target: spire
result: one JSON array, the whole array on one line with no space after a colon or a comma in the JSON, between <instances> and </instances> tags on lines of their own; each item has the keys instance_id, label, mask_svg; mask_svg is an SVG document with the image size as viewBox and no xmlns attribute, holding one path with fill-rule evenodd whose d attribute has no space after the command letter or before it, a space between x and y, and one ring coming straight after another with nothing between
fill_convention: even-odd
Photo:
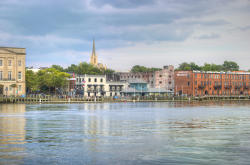
<instances>
[{"instance_id":1,"label":"spire","mask_svg":"<svg viewBox=\"0 0 250 165\"><path fill-rule=\"evenodd\" d=\"M93 38L93 45L92 52L92 56L96 56L95 49L95 40Z\"/></svg>"},{"instance_id":2,"label":"spire","mask_svg":"<svg viewBox=\"0 0 250 165\"><path fill-rule=\"evenodd\" d=\"M91 56L90 63L95 66L98 64L97 60L97 56L95 50L95 41L93 38L93 42L92 55Z\"/></svg>"}]
</instances>

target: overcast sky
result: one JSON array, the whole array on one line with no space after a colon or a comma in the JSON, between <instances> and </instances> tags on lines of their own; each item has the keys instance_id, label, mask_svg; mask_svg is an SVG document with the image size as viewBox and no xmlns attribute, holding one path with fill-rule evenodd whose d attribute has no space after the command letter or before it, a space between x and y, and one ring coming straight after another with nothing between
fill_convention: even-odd
<instances>
[{"instance_id":1,"label":"overcast sky","mask_svg":"<svg viewBox=\"0 0 250 165\"><path fill-rule=\"evenodd\" d=\"M125 71L130 69L134 64L144 65L150 67L160 67L171 64L175 66L183 62L194 62L198 64L209 63L222 64L224 60L229 60L236 61L241 67L241 69L250 69L250 0L0 0L0 46L23 47L27 49L27 66L49 66L52 64L57 64L65 67L73 63L76 64L83 61L89 62L92 46L92 39L95 38L96 42L96 51L99 57L99 62L106 64L110 68L120 71Z\"/></svg>"}]
</instances>

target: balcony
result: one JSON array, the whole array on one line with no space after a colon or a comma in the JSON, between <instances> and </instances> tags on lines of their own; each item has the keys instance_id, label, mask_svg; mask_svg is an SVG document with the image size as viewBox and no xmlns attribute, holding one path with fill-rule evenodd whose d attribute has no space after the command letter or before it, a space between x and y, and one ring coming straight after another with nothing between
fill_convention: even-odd
<instances>
[{"instance_id":1,"label":"balcony","mask_svg":"<svg viewBox=\"0 0 250 165\"><path fill-rule=\"evenodd\" d=\"M217 89L221 89L223 87L220 85L214 85L214 89L217 90Z\"/></svg>"},{"instance_id":2,"label":"balcony","mask_svg":"<svg viewBox=\"0 0 250 165\"><path fill-rule=\"evenodd\" d=\"M245 85L244 84L244 89L250 89L250 84L249 86Z\"/></svg>"},{"instance_id":3,"label":"balcony","mask_svg":"<svg viewBox=\"0 0 250 165\"><path fill-rule=\"evenodd\" d=\"M241 85L237 85L236 84L235 89L241 89L243 87Z\"/></svg>"},{"instance_id":4,"label":"balcony","mask_svg":"<svg viewBox=\"0 0 250 165\"><path fill-rule=\"evenodd\" d=\"M200 89L203 89L207 86L203 85L198 85L199 90Z\"/></svg>"},{"instance_id":5,"label":"balcony","mask_svg":"<svg viewBox=\"0 0 250 165\"><path fill-rule=\"evenodd\" d=\"M225 85L224 88L227 89L231 89L233 87L230 85Z\"/></svg>"},{"instance_id":6,"label":"balcony","mask_svg":"<svg viewBox=\"0 0 250 165\"><path fill-rule=\"evenodd\" d=\"M17 81L14 79L2 78L4 79L0 79L0 81Z\"/></svg>"},{"instance_id":7,"label":"balcony","mask_svg":"<svg viewBox=\"0 0 250 165\"><path fill-rule=\"evenodd\" d=\"M87 89L87 92L104 92L104 90L102 89Z\"/></svg>"}]
</instances>

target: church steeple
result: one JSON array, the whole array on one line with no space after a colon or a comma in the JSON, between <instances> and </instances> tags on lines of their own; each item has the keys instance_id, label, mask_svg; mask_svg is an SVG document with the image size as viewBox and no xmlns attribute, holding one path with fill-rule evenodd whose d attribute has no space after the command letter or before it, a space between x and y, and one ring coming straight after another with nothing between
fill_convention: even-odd
<instances>
[{"instance_id":1,"label":"church steeple","mask_svg":"<svg viewBox=\"0 0 250 165\"><path fill-rule=\"evenodd\" d=\"M95 50L95 41L93 38L93 42L92 53L91 57L90 62L92 65L97 66L98 62L97 60L97 56Z\"/></svg>"},{"instance_id":2,"label":"church steeple","mask_svg":"<svg viewBox=\"0 0 250 165\"><path fill-rule=\"evenodd\" d=\"M95 49L95 40L93 38L93 46L92 51L92 55L96 56Z\"/></svg>"}]
</instances>

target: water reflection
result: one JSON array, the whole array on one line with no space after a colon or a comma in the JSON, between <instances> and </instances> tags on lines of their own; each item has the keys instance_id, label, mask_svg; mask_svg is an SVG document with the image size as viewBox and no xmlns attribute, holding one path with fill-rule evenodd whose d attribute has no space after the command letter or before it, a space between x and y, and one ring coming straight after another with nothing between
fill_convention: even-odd
<instances>
[{"instance_id":1,"label":"water reflection","mask_svg":"<svg viewBox=\"0 0 250 165\"><path fill-rule=\"evenodd\" d=\"M25 141L26 129L25 131L26 121L24 114L26 109L26 105L24 104L0 104L0 155L0 159L3 159L10 164L15 162L11 162L13 161L20 161L24 156L25 146L24 148ZM17 154L12 154L14 153L19 153Z\"/></svg>"},{"instance_id":2,"label":"water reflection","mask_svg":"<svg viewBox=\"0 0 250 165\"><path fill-rule=\"evenodd\" d=\"M54 105L50 104L30 105L0 105L0 141L1 145L0 156L0 163L19 164L120 164L206 164L210 164L216 162L215 164L247 164L250 151L250 114L249 103L245 102L236 103L234 102L220 102L210 103L206 102L164 103L158 103L150 102L148 103L132 103L70 104Z\"/></svg>"}]
</instances>

